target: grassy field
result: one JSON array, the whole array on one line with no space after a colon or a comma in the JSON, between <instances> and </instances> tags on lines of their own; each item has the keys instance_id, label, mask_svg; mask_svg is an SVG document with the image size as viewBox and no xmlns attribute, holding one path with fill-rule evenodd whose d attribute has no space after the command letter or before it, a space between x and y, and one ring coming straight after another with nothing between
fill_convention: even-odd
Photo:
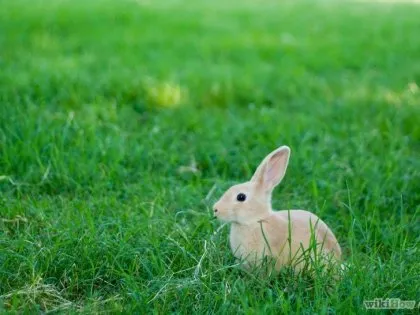
<instances>
[{"instance_id":1,"label":"grassy field","mask_svg":"<svg viewBox=\"0 0 420 315\"><path fill-rule=\"evenodd\" d=\"M388 2L299 1L116 1L46 1L0 0L0 312L90 312L279 314L284 313L364 313L363 300L378 298L396 298L420 301L420 219L420 5ZM326 221L340 240L349 268L340 284L328 292L324 279L305 279L284 274L272 279L260 279L239 270L228 245L228 227L212 219L211 205L230 184L247 180L265 154L285 143L293 149L288 174L272 199L276 209L308 208Z\"/></svg>"}]
</instances>

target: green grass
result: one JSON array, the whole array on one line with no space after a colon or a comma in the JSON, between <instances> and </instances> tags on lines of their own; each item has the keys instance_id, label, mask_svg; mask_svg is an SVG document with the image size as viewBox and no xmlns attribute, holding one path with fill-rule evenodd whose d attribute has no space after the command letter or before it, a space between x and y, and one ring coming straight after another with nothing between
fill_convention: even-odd
<instances>
[{"instance_id":1,"label":"green grass","mask_svg":"<svg viewBox=\"0 0 420 315\"><path fill-rule=\"evenodd\" d=\"M363 300L378 298L398 298L420 302L420 221L420 4L360 3L337 1L82 1L0 0L0 312L26 312L63 311L67 312L208 313L272 314L287 313L364 313ZM260 279L239 270L228 247L228 228L211 219L211 205L230 184L247 180L264 155L283 143L292 147L292 159L285 179L272 198L276 209L298 208L311 210L328 223L338 238L350 267L341 282L329 293L322 278L310 281L284 274L274 279ZM179 171L194 162L199 171Z\"/></svg>"}]
</instances>

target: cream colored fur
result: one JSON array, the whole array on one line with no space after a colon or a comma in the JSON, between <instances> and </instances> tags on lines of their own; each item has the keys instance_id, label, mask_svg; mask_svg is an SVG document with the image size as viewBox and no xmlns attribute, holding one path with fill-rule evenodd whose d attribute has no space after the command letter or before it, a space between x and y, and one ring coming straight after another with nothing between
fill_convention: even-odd
<instances>
[{"instance_id":1,"label":"cream colored fur","mask_svg":"<svg viewBox=\"0 0 420 315\"><path fill-rule=\"evenodd\" d=\"M341 257L341 250L336 238L328 226L314 214L304 210L294 210L272 211L271 198L273 189L280 183L285 174L290 154L290 147L282 146L268 155L261 163L250 181L236 185L227 190L213 208L215 216L221 220L231 223L230 238L230 245L235 257L244 260L249 266L258 265L265 256L275 259L275 269L277 270L286 265L292 265L298 272L305 265L301 258L304 251L307 252L316 239L317 246L316 254L324 260L331 259L338 261ZM239 193L245 194L246 200L241 202L236 199Z\"/></svg>"}]
</instances>

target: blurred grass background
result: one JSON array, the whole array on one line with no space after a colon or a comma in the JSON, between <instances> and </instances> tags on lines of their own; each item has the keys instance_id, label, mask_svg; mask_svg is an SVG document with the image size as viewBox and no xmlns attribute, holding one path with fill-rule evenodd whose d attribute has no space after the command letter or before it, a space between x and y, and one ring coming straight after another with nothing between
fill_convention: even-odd
<instances>
[{"instance_id":1,"label":"blurred grass background","mask_svg":"<svg viewBox=\"0 0 420 315\"><path fill-rule=\"evenodd\" d=\"M96 0L92 1L0 0L0 311L132 312L263 313L323 313L362 312L364 299L393 297L419 301L420 122L420 4L403 2L305 1L128 1ZM247 179L267 152L284 143L292 147L292 157L287 176L273 198L275 209L302 208L315 212L330 225L340 241L351 268L331 294L320 280L310 285L305 280L281 277L272 281L257 279L238 270L228 247L227 226L214 234L221 224L211 220L210 205L230 184Z\"/></svg>"}]
</instances>

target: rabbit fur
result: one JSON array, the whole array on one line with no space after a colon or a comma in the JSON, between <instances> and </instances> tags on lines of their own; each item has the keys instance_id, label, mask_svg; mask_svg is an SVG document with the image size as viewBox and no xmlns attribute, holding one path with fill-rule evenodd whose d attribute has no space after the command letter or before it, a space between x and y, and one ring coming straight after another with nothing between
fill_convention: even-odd
<instances>
[{"instance_id":1,"label":"rabbit fur","mask_svg":"<svg viewBox=\"0 0 420 315\"><path fill-rule=\"evenodd\" d=\"M305 266L305 261L300 259L305 253L316 247L312 255L321 256L322 262L331 261L338 262L341 257L341 248L335 236L329 227L313 213L303 210L291 210L273 211L271 204L272 190L280 183L286 172L291 149L287 146L281 146L266 156L256 170L250 181L233 186L226 191L213 207L214 215L220 220L231 223L230 236L230 247L235 257L244 261L246 267L259 265L267 256L274 261L274 269L278 270L282 267L288 265L299 271Z\"/></svg>"}]
</instances>

